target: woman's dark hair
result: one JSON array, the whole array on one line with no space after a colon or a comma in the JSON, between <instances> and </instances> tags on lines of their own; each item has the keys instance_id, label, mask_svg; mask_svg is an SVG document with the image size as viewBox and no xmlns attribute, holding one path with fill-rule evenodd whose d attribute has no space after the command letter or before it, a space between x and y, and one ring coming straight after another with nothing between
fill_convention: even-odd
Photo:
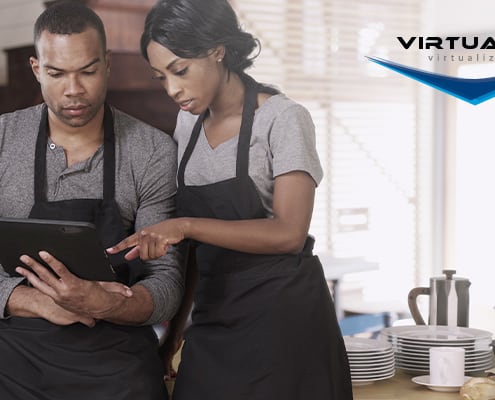
<instances>
[{"instance_id":1,"label":"woman's dark hair","mask_svg":"<svg viewBox=\"0 0 495 400\"><path fill-rule=\"evenodd\" d=\"M106 49L106 37L103 23L99 16L92 10L79 1L71 0L67 0L57 2L47 8L37 19L34 26L34 42L37 53L37 43L43 31L47 31L53 34L75 34L84 32L87 28L93 28L98 32L100 39L102 48L105 53Z\"/></svg>"},{"instance_id":2,"label":"woman's dark hair","mask_svg":"<svg viewBox=\"0 0 495 400\"><path fill-rule=\"evenodd\" d=\"M150 42L154 41L165 47L180 58L199 58L208 55L211 50L222 44L225 48L225 55L223 59L224 64L228 70L241 74L246 68L250 67L258 54L260 46L259 41L250 34L241 29L236 14L227 0L159 0L153 7L147 15L144 30L141 39L141 51L145 59L149 61L147 49ZM259 49L256 53L252 54L255 49Z\"/></svg>"}]
</instances>

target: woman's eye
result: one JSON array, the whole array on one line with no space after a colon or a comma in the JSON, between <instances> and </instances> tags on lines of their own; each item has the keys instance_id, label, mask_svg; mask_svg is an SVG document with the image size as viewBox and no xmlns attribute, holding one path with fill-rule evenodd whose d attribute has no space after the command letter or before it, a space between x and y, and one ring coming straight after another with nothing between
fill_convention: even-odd
<instances>
[{"instance_id":1,"label":"woman's eye","mask_svg":"<svg viewBox=\"0 0 495 400\"><path fill-rule=\"evenodd\" d=\"M152 76L152 79L155 80L161 81L165 80L165 77L163 76Z\"/></svg>"},{"instance_id":2,"label":"woman's eye","mask_svg":"<svg viewBox=\"0 0 495 400\"><path fill-rule=\"evenodd\" d=\"M176 72L175 71L175 75L180 76L181 76L185 75L187 71L187 67L183 69Z\"/></svg>"}]
</instances>

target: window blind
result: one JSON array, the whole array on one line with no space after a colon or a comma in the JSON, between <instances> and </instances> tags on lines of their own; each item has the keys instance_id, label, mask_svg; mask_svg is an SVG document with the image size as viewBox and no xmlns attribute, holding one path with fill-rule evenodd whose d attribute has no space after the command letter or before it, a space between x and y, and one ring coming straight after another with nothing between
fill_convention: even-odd
<instances>
[{"instance_id":1,"label":"window blind","mask_svg":"<svg viewBox=\"0 0 495 400\"><path fill-rule=\"evenodd\" d=\"M418 65L417 52L406 52L399 44L396 37L418 36L421 30L422 0L399 2L392 0L232 0L244 28L260 39L263 49L250 73L260 81L277 85L288 95L308 108L315 122L318 152L325 172L324 180L318 188L310 231L316 238L316 251L332 253L335 257L361 257L379 262L379 273L367 273L368 290L382 296L382 286L374 284L385 278L387 282L394 282L388 295L406 301L407 293L420 278L421 268L428 269L431 256L431 154L432 150L431 119L431 99L417 83L367 61L366 56L376 56L413 66Z\"/></svg>"}]
</instances>

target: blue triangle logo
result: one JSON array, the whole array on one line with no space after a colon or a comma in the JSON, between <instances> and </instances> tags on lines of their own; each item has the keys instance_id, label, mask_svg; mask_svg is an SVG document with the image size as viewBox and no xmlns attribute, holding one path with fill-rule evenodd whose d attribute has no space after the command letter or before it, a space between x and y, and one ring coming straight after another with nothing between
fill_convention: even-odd
<instances>
[{"instance_id":1,"label":"blue triangle logo","mask_svg":"<svg viewBox=\"0 0 495 400\"><path fill-rule=\"evenodd\" d=\"M365 57L369 60L408 77L441 91L458 98L471 104L476 105L495 97L495 77L483 78L478 79L451 77L446 75L438 74L410 67L375 57Z\"/></svg>"}]
</instances>

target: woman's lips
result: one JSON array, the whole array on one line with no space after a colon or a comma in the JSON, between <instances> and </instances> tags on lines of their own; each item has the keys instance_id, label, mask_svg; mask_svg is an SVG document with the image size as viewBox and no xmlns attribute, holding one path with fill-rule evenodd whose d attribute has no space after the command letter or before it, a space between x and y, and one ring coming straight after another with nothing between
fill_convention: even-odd
<instances>
[{"instance_id":1,"label":"woman's lips","mask_svg":"<svg viewBox=\"0 0 495 400\"><path fill-rule=\"evenodd\" d=\"M190 98L189 100L181 102L178 102L179 105L181 109L185 111L189 111L192 107L192 101Z\"/></svg>"}]
</instances>

